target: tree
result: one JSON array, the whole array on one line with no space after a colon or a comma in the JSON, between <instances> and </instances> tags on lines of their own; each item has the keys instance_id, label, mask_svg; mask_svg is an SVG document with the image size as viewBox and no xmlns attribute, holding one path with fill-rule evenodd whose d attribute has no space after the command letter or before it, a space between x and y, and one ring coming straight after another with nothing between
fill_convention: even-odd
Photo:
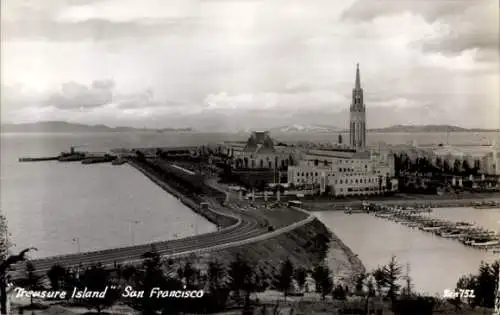
<instances>
[{"instance_id":1,"label":"tree","mask_svg":"<svg viewBox=\"0 0 500 315\"><path fill-rule=\"evenodd\" d=\"M58 264L54 264L47 273L47 275L51 284L51 288L56 291L61 289L59 288L61 288L66 276L66 272L67 272L65 268Z\"/></svg>"},{"instance_id":2,"label":"tree","mask_svg":"<svg viewBox=\"0 0 500 315\"><path fill-rule=\"evenodd\" d=\"M4 249L4 251L0 266L0 314L3 314L7 313L6 298L6 275L8 268L18 262L26 260L26 254L30 251L37 249L33 247L22 250L19 254L7 256L8 242L4 242L4 244L7 244L7 249ZM4 236L2 237L6 237L6 227L3 232Z\"/></svg>"},{"instance_id":3,"label":"tree","mask_svg":"<svg viewBox=\"0 0 500 315\"><path fill-rule=\"evenodd\" d=\"M113 288L109 270L106 269L99 265L95 265L86 270L83 274L82 281L82 286L89 291L93 291L104 292L103 297L95 298L85 298L83 301L86 306L90 309L95 309L99 315L102 310L111 306L118 300L119 294L117 290Z\"/></svg>"},{"instance_id":4,"label":"tree","mask_svg":"<svg viewBox=\"0 0 500 315\"><path fill-rule=\"evenodd\" d=\"M460 289L467 290L474 290L476 289L478 285L477 276L473 275L469 274L471 275L467 275L460 277L458 281L457 280L456 288L460 290ZM475 303L475 299L473 298L468 298L467 300L468 304L472 306L473 308L476 304ZM457 302L461 301L460 300L459 298Z\"/></svg>"},{"instance_id":5,"label":"tree","mask_svg":"<svg viewBox=\"0 0 500 315\"><path fill-rule=\"evenodd\" d=\"M304 290L305 282L306 284L307 273L306 269L302 267L300 267L295 269L294 277L297 282L298 285L301 290Z\"/></svg>"},{"instance_id":6,"label":"tree","mask_svg":"<svg viewBox=\"0 0 500 315\"><path fill-rule=\"evenodd\" d=\"M121 270L121 276L126 282L130 282L137 276L139 272L135 266L131 265L125 265Z\"/></svg>"},{"instance_id":7,"label":"tree","mask_svg":"<svg viewBox=\"0 0 500 315\"><path fill-rule=\"evenodd\" d=\"M471 168L469 163L467 159L464 159L462 163L462 168L464 175L469 175L471 172Z\"/></svg>"},{"instance_id":8,"label":"tree","mask_svg":"<svg viewBox=\"0 0 500 315\"><path fill-rule=\"evenodd\" d=\"M442 170L443 168L443 164L444 164L442 159L441 157L437 157L435 162L436 166L439 170Z\"/></svg>"},{"instance_id":9,"label":"tree","mask_svg":"<svg viewBox=\"0 0 500 315\"><path fill-rule=\"evenodd\" d=\"M359 274L358 273L355 277L355 294L359 295L363 295L364 282L367 277L367 274L363 273Z\"/></svg>"},{"instance_id":10,"label":"tree","mask_svg":"<svg viewBox=\"0 0 500 315\"><path fill-rule=\"evenodd\" d=\"M278 289L284 292L284 299L286 300L287 295L292 286L292 283L294 271L294 267L292 263L289 259L287 259L281 264L278 277Z\"/></svg>"},{"instance_id":11,"label":"tree","mask_svg":"<svg viewBox=\"0 0 500 315\"><path fill-rule=\"evenodd\" d=\"M6 260L8 254L8 250L10 246L8 239L8 234L7 221L4 215L0 213L0 261L2 262ZM5 272L0 272L0 314L7 314L6 305L6 285Z\"/></svg>"},{"instance_id":12,"label":"tree","mask_svg":"<svg viewBox=\"0 0 500 315\"><path fill-rule=\"evenodd\" d=\"M481 167L481 161L478 159L477 158L474 162L474 166L473 171L474 175L475 175L479 174Z\"/></svg>"},{"instance_id":13,"label":"tree","mask_svg":"<svg viewBox=\"0 0 500 315\"><path fill-rule=\"evenodd\" d=\"M495 304L496 292L498 285L499 278L498 280L499 265L500 261L496 261L490 265L490 264L482 262L479 268L479 272L477 278L477 285L474 291L476 298L476 302L478 305L490 308L493 308Z\"/></svg>"},{"instance_id":14,"label":"tree","mask_svg":"<svg viewBox=\"0 0 500 315\"><path fill-rule=\"evenodd\" d=\"M234 294L236 299L239 300L241 295L240 294L241 291L245 292L245 305L248 305L250 300L250 294L255 291L254 271L252 267L249 263L242 258L241 255L237 255L234 261L233 260L230 264L228 273L230 278L230 287Z\"/></svg>"},{"instance_id":15,"label":"tree","mask_svg":"<svg viewBox=\"0 0 500 315\"><path fill-rule=\"evenodd\" d=\"M150 293L153 288L158 287L161 289L165 289L167 285L167 279L162 270L163 263L160 256L154 247L152 247L151 251L147 252L141 256L144 260L140 273L138 277L139 278L138 289ZM156 312L164 307L164 303L159 299L151 297L146 293L140 302L140 307L142 310L143 314L156 314Z\"/></svg>"},{"instance_id":16,"label":"tree","mask_svg":"<svg viewBox=\"0 0 500 315\"><path fill-rule=\"evenodd\" d=\"M378 293L379 296L382 296L382 292L385 287L386 283L386 279L384 269L382 268L376 268L372 273L373 276L375 280Z\"/></svg>"},{"instance_id":17,"label":"tree","mask_svg":"<svg viewBox=\"0 0 500 315\"><path fill-rule=\"evenodd\" d=\"M409 277L410 268L409 264L407 264L406 269L406 273L404 277L405 285L405 286L402 290L403 295L407 296L411 296L412 294L413 285L410 275Z\"/></svg>"},{"instance_id":18,"label":"tree","mask_svg":"<svg viewBox=\"0 0 500 315\"><path fill-rule=\"evenodd\" d=\"M208 265L208 278L209 288L210 294L213 299L216 309L222 309L225 307L228 296L228 292L225 280L227 272L223 265L217 261L211 261Z\"/></svg>"},{"instance_id":19,"label":"tree","mask_svg":"<svg viewBox=\"0 0 500 315\"><path fill-rule=\"evenodd\" d=\"M453 172L456 176L457 175L462 173L462 164L460 160L459 159L455 159L453 167Z\"/></svg>"},{"instance_id":20,"label":"tree","mask_svg":"<svg viewBox=\"0 0 500 315\"><path fill-rule=\"evenodd\" d=\"M443 162L443 170L445 174L447 174L451 173L451 167L449 161L445 159Z\"/></svg>"},{"instance_id":21,"label":"tree","mask_svg":"<svg viewBox=\"0 0 500 315\"><path fill-rule=\"evenodd\" d=\"M36 269L32 262L27 261L29 262L26 263L26 268L24 280L23 278L21 282L23 287L25 287L29 290L34 290L32 291L42 288L42 283L41 281L42 277L36 274ZM30 306L33 307L33 297L31 294L30 299Z\"/></svg>"},{"instance_id":22,"label":"tree","mask_svg":"<svg viewBox=\"0 0 500 315\"><path fill-rule=\"evenodd\" d=\"M190 262L187 262L182 270L182 278L186 279L185 280L186 286L191 288L194 284L197 271L192 265Z\"/></svg>"},{"instance_id":23,"label":"tree","mask_svg":"<svg viewBox=\"0 0 500 315\"><path fill-rule=\"evenodd\" d=\"M387 295L393 303L394 302L398 294L401 286L397 283L400 279L402 270L401 266L397 262L395 256L392 256L391 261L383 268L385 276L385 283L388 289Z\"/></svg>"},{"instance_id":24,"label":"tree","mask_svg":"<svg viewBox=\"0 0 500 315\"><path fill-rule=\"evenodd\" d=\"M332 298L336 300L345 300L346 298L346 293L343 287L339 283L332 292Z\"/></svg>"},{"instance_id":25,"label":"tree","mask_svg":"<svg viewBox=\"0 0 500 315\"><path fill-rule=\"evenodd\" d=\"M331 276L331 272L329 268L325 265L320 264L314 267L313 271L312 276L316 284L316 291L320 293L323 300L325 299L326 295L332 292L333 286L333 280Z\"/></svg>"}]
</instances>

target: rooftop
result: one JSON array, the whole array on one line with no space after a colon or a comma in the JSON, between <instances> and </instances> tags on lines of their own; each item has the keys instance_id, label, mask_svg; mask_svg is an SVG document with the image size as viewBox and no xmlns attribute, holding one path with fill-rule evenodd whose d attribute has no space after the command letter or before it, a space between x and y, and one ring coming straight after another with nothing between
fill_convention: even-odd
<instances>
[{"instance_id":1,"label":"rooftop","mask_svg":"<svg viewBox=\"0 0 500 315\"><path fill-rule=\"evenodd\" d=\"M274 153L275 151L273 142L270 136L268 131L264 131L260 132L253 132L247 141L247 142L243 151L245 152L260 153Z\"/></svg>"}]
</instances>

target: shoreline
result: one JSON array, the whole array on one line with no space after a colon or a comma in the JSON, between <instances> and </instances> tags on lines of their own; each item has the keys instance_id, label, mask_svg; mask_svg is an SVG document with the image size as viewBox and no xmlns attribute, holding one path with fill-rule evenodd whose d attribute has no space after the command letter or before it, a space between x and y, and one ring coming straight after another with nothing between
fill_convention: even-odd
<instances>
[{"instance_id":1,"label":"shoreline","mask_svg":"<svg viewBox=\"0 0 500 315\"><path fill-rule=\"evenodd\" d=\"M348 283L352 284L355 275L367 271L361 260L340 238L316 217L313 221L293 230L271 238L234 248L218 250L205 254L200 254L188 255L188 257L178 257L179 260L190 259L205 261L215 258L225 261L230 261L238 255L242 255L246 257L251 261L264 261L271 262L275 265L288 258L292 259L296 265L300 265L308 268L312 268L317 264L324 262L331 267L332 263L328 261L330 257L337 261L342 261L347 262L348 266L343 266L345 270L349 275ZM169 193L171 193L182 201L187 206L192 210L201 215L214 224L218 225L220 218L215 218L211 216L197 207L195 202L181 192L173 188L163 179L158 178L152 174L136 161L129 161L131 165ZM319 248L308 248L319 238L326 238L327 242ZM271 264L268 268L273 268Z\"/></svg>"},{"instance_id":2,"label":"shoreline","mask_svg":"<svg viewBox=\"0 0 500 315\"><path fill-rule=\"evenodd\" d=\"M218 227L223 228L231 226L237 223L237 220L230 216L223 216L219 214L209 210L205 210L200 207L199 202L198 204L191 198L185 195L181 192L173 187L165 180L159 178L153 174L142 165L135 161L129 160L128 163L129 165L144 175L154 183L167 192L175 197L182 203L191 210L199 215L200 215L210 222Z\"/></svg>"}]
</instances>

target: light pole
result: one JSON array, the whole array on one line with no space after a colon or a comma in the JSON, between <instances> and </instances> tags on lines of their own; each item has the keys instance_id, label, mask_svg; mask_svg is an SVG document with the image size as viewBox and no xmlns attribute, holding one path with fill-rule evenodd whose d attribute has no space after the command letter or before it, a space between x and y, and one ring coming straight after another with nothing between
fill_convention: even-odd
<instances>
[{"instance_id":1,"label":"light pole","mask_svg":"<svg viewBox=\"0 0 500 315\"><path fill-rule=\"evenodd\" d=\"M73 238L72 241L72 242L77 244L77 251L79 255L81 253L80 242L79 237L75 237L77 238Z\"/></svg>"},{"instance_id":2,"label":"light pole","mask_svg":"<svg viewBox=\"0 0 500 315\"><path fill-rule=\"evenodd\" d=\"M130 225L129 225L131 236L131 241L132 245L135 245L134 232L134 226L132 225L137 224L138 224L141 222L137 220L133 220L129 221Z\"/></svg>"}]
</instances>

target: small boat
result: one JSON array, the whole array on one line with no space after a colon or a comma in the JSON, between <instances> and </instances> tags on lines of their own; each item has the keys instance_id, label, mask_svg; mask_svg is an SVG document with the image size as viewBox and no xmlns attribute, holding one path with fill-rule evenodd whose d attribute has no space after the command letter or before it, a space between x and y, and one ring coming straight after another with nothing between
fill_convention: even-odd
<instances>
[{"instance_id":1,"label":"small boat","mask_svg":"<svg viewBox=\"0 0 500 315\"><path fill-rule=\"evenodd\" d=\"M113 165L121 165L127 163L127 161L125 159L117 158L115 159L110 163Z\"/></svg>"},{"instance_id":2,"label":"small boat","mask_svg":"<svg viewBox=\"0 0 500 315\"><path fill-rule=\"evenodd\" d=\"M65 155L59 156L58 161L63 162L84 161L83 160L85 159L85 155L83 154L74 154L70 155Z\"/></svg>"},{"instance_id":3,"label":"small boat","mask_svg":"<svg viewBox=\"0 0 500 315\"><path fill-rule=\"evenodd\" d=\"M474 203L473 208L476 209L494 209L500 207L500 204L494 201L489 201L491 202L478 202Z\"/></svg>"},{"instance_id":4,"label":"small boat","mask_svg":"<svg viewBox=\"0 0 500 315\"><path fill-rule=\"evenodd\" d=\"M447 232L441 233L441 235L440 236L444 238L458 238L464 235L464 234L459 231L450 231L452 232Z\"/></svg>"},{"instance_id":5,"label":"small boat","mask_svg":"<svg viewBox=\"0 0 500 315\"><path fill-rule=\"evenodd\" d=\"M424 231L437 231L442 229L444 227L438 226L426 226L419 228Z\"/></svg>"},{"instance_id":6,"label":"small boat","mask_svg":"<svg viewBox=\"0 0 500 315\"><path fill-rule=\"evenodd\" d=\"M471 246L478 247L486 247L490 246L499 245L500 244L500 240L490 240L486 241L480 240L482 241L474 241L470 243Z\"/></svg>"}]
</instances>

